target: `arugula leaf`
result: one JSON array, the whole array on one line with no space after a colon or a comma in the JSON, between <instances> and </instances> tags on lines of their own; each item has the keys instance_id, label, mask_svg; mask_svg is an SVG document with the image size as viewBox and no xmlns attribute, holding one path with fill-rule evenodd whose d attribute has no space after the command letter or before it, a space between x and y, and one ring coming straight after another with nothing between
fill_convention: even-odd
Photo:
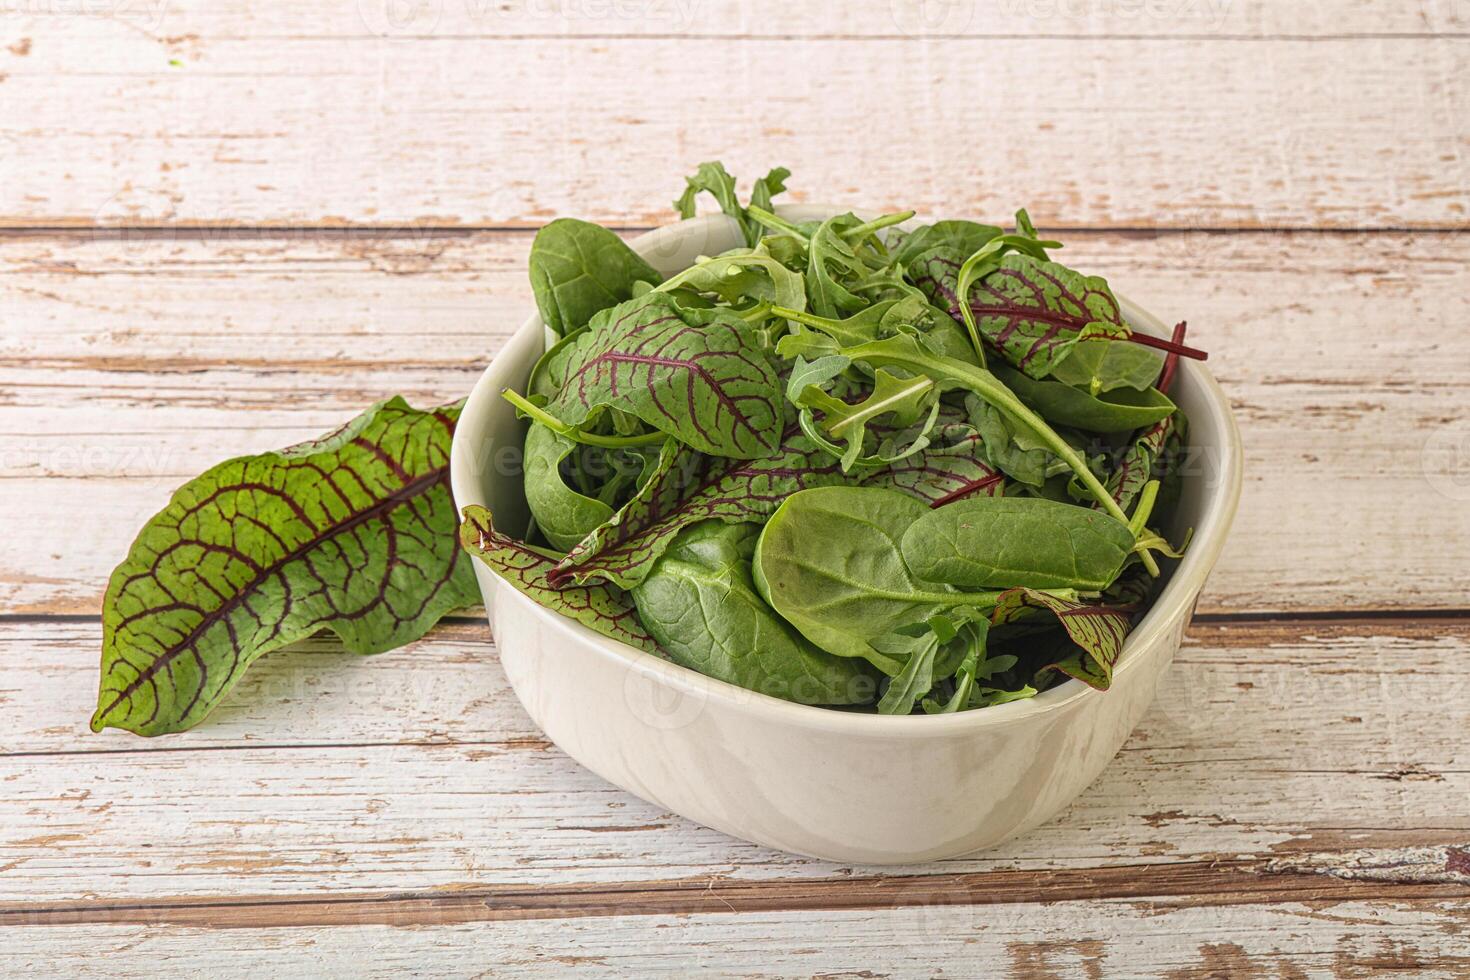
<instances>
[{"instance_id":1,"label":"arugula leaf","mask_svg":"<svg viewBox=\"0 0 1470 980\"><path fill-rule=\"evenodd\" d=\"M880 369L874 373L873 384L866 397L854 403L832 396L815 384L806 384L792 400L801 409L800 424L809 437L839 459L844 473L858 466L865 468L898 461L924 448L938 415L938 390L933 380L923 375L900 378L888 371ZM876 454L862 457L869 424L887 416L894 426L905 428L914 424L927 411L928 421L911 439L901 440L907 448L899 449L891 445L881 447ZM813 418L810 409L820 410L824 417L819 425ZM843 440L845 450L829 441L828 437ZM814 363L836 364L827 357ZM788 384L788 393L797 385Z\"/></svg>"},{"instance_id":2,"label":"arugula leaf","mask_svg":"<svg viewBox=\"0 0 1470 980\"><path fill-rule=\"evenodd\" d=\"M459 538L460 545L516 589L539 603L608 637L652 653L660 653L656 643L637 617L633 602L622 590L606 585L579 586L559 588L549 585L548 576L558 557L514 539L494 528L490 512L481 506L465 507Z\"/></svg>"},{"instance_id":3,"label":"arugula leaf","mask_svg":"<svg viewBox=\"0 0 1470 980\"><path fill-rule=\"evenodd\" d=\"M715 294L723 303L730 304L747 299L803 309L806 301L802 278L768 253L763 245L753 250L738 249L710 258L705 258L656 287L658 291L688 290L698 294Z\"/></svg>"},{"instance_id":4,"label":"arugula leaf","mask_svg":"<svg viewBox=\"0 0 1470 980\"><path fill-rule=\"evenodd\" d=\"M455 517L448 487L449 444L459 405L418 412L396 397L375 406L331 434L284 450L228 460L185 484L142 529L123 563L112 573L104 600L101 681L93 731L113 726L146 736L181 731L197 725L224 697L255 659L323 628L332 631L352 653L379 653L419 638L446 612L479 602L471 569L454 544Z\"/></svg>"},{"instance_id":5,"label":"arugula leaf","mask_svg":"<svg viewBox=\"0 0 1470 980\"><path fill-rule=\"evenodd\" d=\"M811 310L818 316L833 318L855 313L869 305L870 301L850 290L847 284L865 278L870 271L843 234L863 224L856 216L849 213L828 218L819 225L809 244L806 286Z\"/></svg>"},{"instance_id":6,"label":"arugula leaf","mask_svg":"<svg viewBox=\"0 0 1470 980\"><path fill-rule=\"evenodd\" d=\"M599 225L575 219L561 218L553 221L539 230L533 242L529 258L530 278L538 310L545 325L561 337L585 325L599 311L633 297L636 283L658 284L662 277L615 234Z\"/></svg>"},{"instance_id":7,"label":"arugula leaf","mask_svg":"<svg viewBox=\"0 0 1470 980\"><path fill-rule=\"evenodd\" d=\"M735 219L739 224L748 247L755 247L761 239L762 226L749 215L736 196L735 180L718 161L701 163L693 176L686 178L686 189L672 204L680 217L686 220L696 215L696 199L701 192L713 195L724 213ZM777 166L755 182L751 197L751 205L770 211L773 196L786 190L784 180L790 176L790 170Z\"/></svg>"},{"instance_id":8,"label":"arugula leaf","mask_svg":"<svg viewBox=\"0 0 1470 980\"><path fill-rule=\"evenodd\" d=\"M683 308L665 293L652 292L599 313L565 356L563 388L545 406L548 413L567 425L585 428L610 408L625 412L704 453L739 458L761 458L777 451L785 421L785 405L776 368L746 322L724 309L703 310Z\"/></svg>"},{"instance_id":9,"label":"arugula leaf","mask_svg":"<svg viewBox=\"0 0 1470 980\"><path fill-rule=\"evenodd\" d=\"M646 578L631 591L640 618L674 662L747 689L805 704L860 704L872 701L876 686L874 674L865 663L831 656L817 649L773 612L756 592L749 564L759 527L707 521L684 528Z\"/></svg>"}]
</instances>

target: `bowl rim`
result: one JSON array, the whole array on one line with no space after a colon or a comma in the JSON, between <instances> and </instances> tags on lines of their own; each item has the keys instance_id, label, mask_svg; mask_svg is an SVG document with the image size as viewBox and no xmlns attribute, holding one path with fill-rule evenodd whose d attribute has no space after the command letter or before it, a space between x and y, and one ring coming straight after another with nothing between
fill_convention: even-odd
<instances>
[{"instance_id":1,"label":"bowl rim","mask_svg":"<svg viewBox=\"0 0 1470 980\"><path fill-rule=\"evenodd\" d=\"M534 601L502 578L494 596L484 595L487 606L503 602L520 603L545 626L603 658L669 688L681 696L720 702L732 709L791 726L863 737L961 736L983 728L1034 722L1087 699L1107 695L1073 677L1029 699L949 714L889 716L803 704L752 691L712 677L605 636ZM1243 479L1243 455L1240 437L1228 399L1209 371L1199 361L1180 359L1178 372L1199 388L1225 439L1219 453L1219 470L1188 549L1161 592L1127 638L1113 671L1113 686L1135 674L1146 650L1161 640L1186 603L1193 603L1221 552L1238 505ZM455 462L474 457L468 444L479 439L478 419L503 403L497 393L493 357L467 397L451 445L451 482L457 512L471 505L487 506L480 477L472 466ZM734 220L718 213L671 223L626 240L640 254L656 253L687 237L735 229ZM819 204L778 206L777 213L792 220L808 220L852 210L862 216L866 210ZM1128 322L1156 334L1167 335L1162 321L1114 290ZM528 341L527 334L544 335L544 323L535 311L502 345L500 354Z\"/></svg>"}]
</instances>

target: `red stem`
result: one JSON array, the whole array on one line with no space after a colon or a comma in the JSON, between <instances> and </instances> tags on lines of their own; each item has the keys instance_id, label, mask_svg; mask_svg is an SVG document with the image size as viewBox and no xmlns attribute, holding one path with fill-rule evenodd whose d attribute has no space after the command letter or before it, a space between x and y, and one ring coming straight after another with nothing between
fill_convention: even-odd
<instances>
[{"instance_id":1,"label":"red stem","mask_svg":"<svg viewBox=\"0 0 1470 980\"><path fill-rule=\"evenodd\" d=\"M1174 355L1179 355L1202 361L1207 359L1207 352L1182 345L1176 341L1166 341L1146 334L1131 332L1126 339L1132 342L1157 349L1166 351Z\"/></svg>"},{"instance_id":2,"label":"red stem","mask_svg":"<svg viewBox=\"0 0 1470 980\"><path fill-rule=\"evenodd\" d=\"M1166 358L1156 387L1161 392L1166 394L1171 386L1177 369L1178 361L1178 353L1172 350ZM1173 328L1172 344L1181 347L1187 329L1185 321L1181 321Z\"/></svg>"},{"instance_id":3,"label":"red stem","mask_svg":"<svg viewBox=\"0 0 1470 980\"><path fill-rule=\"evenodd\" d=\"M942 496L930 504L930 509L935 509L962 498L982 489L993 487L1003 481L1004 477L1002 473L996 473L978 480L970 482L955 490Z\"/></svg>"}]
</instances>

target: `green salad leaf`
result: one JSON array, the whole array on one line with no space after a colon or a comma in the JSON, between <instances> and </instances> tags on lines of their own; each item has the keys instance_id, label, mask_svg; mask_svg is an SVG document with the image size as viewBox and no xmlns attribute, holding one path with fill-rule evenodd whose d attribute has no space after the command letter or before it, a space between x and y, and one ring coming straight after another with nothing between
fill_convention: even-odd
<instances>
[{"instance_id":1,"label":"green salad leaf","mask_svg":"<svg viewBox=\"0 0 1470 980\"><path fill-rule=\"evenodd\" d=\"M185 730L200 722L223 699L255 659L324 628L337 636L350 653L379 653L419 638L446 612L479 602L467 557L455 546L456 517L448 488L449 444L459 405L418 412L396 397L374 407L331 434L280 451L228 460L185 484L142 529L123 563L112 574L104 600L101 681L93 731L112 726L148 736Z\"/></svg>"}]
</instances>

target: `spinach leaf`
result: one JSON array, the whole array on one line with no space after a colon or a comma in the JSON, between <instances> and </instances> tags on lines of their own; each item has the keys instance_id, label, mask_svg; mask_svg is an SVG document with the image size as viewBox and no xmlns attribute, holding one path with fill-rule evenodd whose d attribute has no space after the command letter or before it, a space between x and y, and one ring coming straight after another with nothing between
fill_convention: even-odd
<instances>
[{"instance_id":1,"label":"spinach leaf","mask_svg":"<svg viewBox=\"0 0 1470 980\"><path fill-rule=\"evenodd\" d=\"M785 403L775 365L745 321L723 309L702 310L682 308L665 293L652 292L599 313L566 355L565 381L559 393L546 404L546 412L566 425L585 427L610 408L619 409L703 453L740 458L762 458L778 450L785 419Z\"/></svg>"},{"instance_id":2,"label":"spinach leaf","mask_svg":"<svg viewBox=\"0 0 1470 980\"><path fill-rule=\"evenodd\" d=\"M529 259L530 278L538 310L545 325L560 337L583 326L599 311L631 298L637 282L656 284L663 278L614 233L595 224L575 219L560 218L541 228L533 242Z\"/></svg>"},{"instance_id":3,"label":"spinach leaf","mask_svg":"<svg viewBox=\"0 0 1470 980\"><path fill-rule=\"evenodd\" d=\"M447 612L479 602L471 567L454 543L455 516L448 486L449 444L459 405L418 412L398 397L375 406L331 434L287 449L223 462L180 487L165 508L149 520L110 579L104 600L101 681L92 729L119 728L146 736L190 729L210 713L257 658L324 628L339 637L349 652L365 654L391 649L419 638Z\"/></svg>"},{"instance_id":4,"label":"spinach leaf","mask_svg":"<svg viewBox=\"0 0 1470 980\"><path fill-rule=\"evenodd\" d=\"M736 195L735 180L718 161L701 163L693 176L686 178L686 188L679 198L674 201L674 208L684 220L696 215L696 199L701 192L713 195L724 213L734 218L739 224L747 245L754 248L760 240L763 228L740 204ZM776 167L754 183L750 204L766 211L771 210L772 198L785 190L785 179L790 176L790 171L783 167Z\"/></svg>"},{"instance_id":5,"label":"spinach leaf","mask_svg":"<svg viewBox=\"0 0 1470 980\"><path fill-rule=\"evenodd\" d=\"M961 220L940 220L932 225L920 226L901 240L894 257L899 264L906 266L912 263L924 253L936 248L946 248L965 256L973 253L994 238L1002 234L1000 227Z\"/></svg>"},{"instance_id":6,"label":"spinach leaf","mask_svg":"<svg viewBox=\"0 0 1470 980\"><path fill-rule=\"evenodd\" d=\"M1152 387L1162 368L1163 356L1139 345L1108 340L1087 340L1077 344L1070 355L1054 367L1049 377L1095 395L1123 387L1142 390Z\"/></svg>"},{"instance_id":7,"label":"spinach leaf","mask_svg":"<svg viewBox=\"0 0 1470 980\"><path fill-rule=\"evenodd\" d=\"M465 509L459 536L460 545L513 587L542 605L603 635L651 653L660 653L652 637L639 621L632 601L623 590L605 584L556 588L549 584L548 575L557 562L557 556L514 539L493 527L490 511L482 507L470 506Z\"/></svg>"},{"instance_id":8,"label":"spinach leaf","mask_svg":"<svg viewBox=\"0 0 1470 980\"><path fill-rule=\"evenodd\" d=\"M615 509L601 499L584 495L566 484L561 471L564 461L582 446L533 421L526 436L524 452L524 486L527 503L537 526L553 546L563 551L569 550L613 515Z\"/></svg>"},{"instance_id":9,"label":"spinach leaf","mask_svg":"<svg viewBox=\"0 0 1470 980\"><path fill-rule=\"evenodd\" d=\"M975 497L929 511L909 526L901 541L902 557L918 579L963 588L1003 588L1022 586L1038 589L1071 589L1098 592L1114 582L1133 549L1134 537L1127 524L1096 510L1042 499Z\"/></svg>"},{"instance_id":10,"label":"spinach leaf","mask_svg":"<svg viewBox=\"0 0 1470 980\"><path fill-rule=\"evenodd\" d=\"M771 610L755 591L749 562L760 528L755 525L731 525L708 520L683 529L644 580L631 591L640 619L674 662L747 689L801 703L838 705L870 703L876 691L875 675L865 662L831 656L813 646Z\"/></svg>"},{"instance_id":11,"label":"spinach leaf","mask_svg":"<svg viewBox=\"0 0 1470 980\"><path fill-rule=\"evenodd\" d=\"M1156 389L1119 388L1096 395L1056 380L1035 380L998 362L992 366L993 373L1024 402L1049 422L1095 432L1121 432L1151 425L1164 419L1175 411L1175 404Z\"/></svg>"},{"instance_id":12,"label":"spinach leaf","mask_svg":"<svg viewBox=\"0 0 1470 980\"><path fill-rule=\"evenodd\" d=\"M896 491L866 487L839 486L804 490L789 497L770 518L759 539L754 562L754 578L767 603L818 647L837 656L865 658L892 677L903 669L904 661L876 650L870 642L952 607L988 608L999 593L964 593L949 586L923 584L904 562L900 542L909 525L929 511L922 501Z\"/></svg>"}]
</instances>

